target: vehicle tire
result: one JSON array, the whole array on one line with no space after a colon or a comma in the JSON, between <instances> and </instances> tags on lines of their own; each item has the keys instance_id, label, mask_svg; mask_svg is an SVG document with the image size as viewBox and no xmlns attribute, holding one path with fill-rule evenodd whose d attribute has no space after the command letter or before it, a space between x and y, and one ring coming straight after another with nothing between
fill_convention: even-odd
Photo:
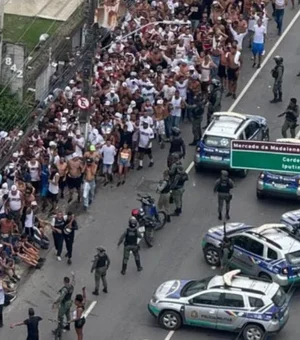
<instances>
[{"instance_id":1,"label":"vehicle tire","mask_svg":"<svg viewBox=\"0 0 300 340\"><path fill-rule=\"evenodd\" d=\"M272 282L273 281L271 277L272 276L270 276L266 273L262 272L258 274L259 278Z\"/></svg>"},{"instance_id":2,"label":"vehicle tire","mask_svg":"<svg viewBox=\"0 0 300 340\"><path fill-rule=\"evenodd\" d=\"M242 169L238 171L239 177L244 178L246 178L248 174L248 170L246 169Z\"/></svg>"},{"instance_id":3,"label":"vehicle tire","mask_svg":"<svg viewBox=\"0 0 300 340\"><path fill-rule=\"evenodd\" d=\"M243 339L246 340L263 340L265 332L262 327L256 324L247 324L243 331Z\"/></svg>"},{"instance_id":4,"label":"vehicle tire","mask_svg":"<svg viewBox=\"0 0 300 340\"><path fill-rule=\"evenodd\" d=\"M154 241L154 232L152 228L151 229L149 228L145 228L144 238L145 242L149 248L153 247Z\"/></svg>"},{"instance_id":5,"label":"vehicle tire","mask_svg":"<svg viewBox=\"0 0 300 340\"><path fill-rule=\"evenodd\" d=\"M264 198L264 194L261 192L257 190L256 193L257 200L258 199L263 199Z\"/></svg>"},{"instance_id":6,"label":"vehicle tire","mask_svg":"<svg viewBox=\"0 0 300 340\"><path fill-rule=\"evenodd\" d=\"M166 223L167 219L167 214L163 211L158 211L157 214L156 218L155 216L156 222L155 230L159 230L163 228Z\"/></svg>"},{"instance_id":7,"label":"vehicle tire","mask_svg":"<svg viewBox=\"0 0 300 340\"><path fill-rule=\"evenodd\" d=\"M180 328L182 324L182 320L180 315L178 312L170 310L164 310L160 315L158 321L161 326L166 329L171 331L172 330L176 330Z\"/></svg>"},{"instance_id":8,"label":"vehicle tire","mask_svg":"<svg viewBox=\"0 0 300 340\"><path fill-rule=\"evenodd\" d=\"M219 267L221 264L221 255L220 250L215 247L211 245L210 245L204 248L204 256L206 261L210 266Z\"/></svg>"}]
</instances>

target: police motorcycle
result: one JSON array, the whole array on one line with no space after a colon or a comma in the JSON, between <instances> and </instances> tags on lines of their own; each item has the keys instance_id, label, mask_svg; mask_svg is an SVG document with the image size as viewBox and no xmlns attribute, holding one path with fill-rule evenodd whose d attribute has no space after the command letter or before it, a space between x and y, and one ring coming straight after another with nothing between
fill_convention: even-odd
<instances>
[{"instance_id":1,"label":"police motorcycle","mask_svg":"<svg viewBox=\"0 0 300 340\"><path fill-rule=\"evenodd\" d=\"M138 220L139 226L138 230L142 234L146 244L150 247L152 247L154 243L154 232L163 228L165 224L167 219L167 214L163 211L158 211L156 206L155 201L150 195L146 195L142 196L143 195L138 194L138 201L141 202L141 207L138 209L133 209L130 214Z\"/></svg>"}]
</instances>

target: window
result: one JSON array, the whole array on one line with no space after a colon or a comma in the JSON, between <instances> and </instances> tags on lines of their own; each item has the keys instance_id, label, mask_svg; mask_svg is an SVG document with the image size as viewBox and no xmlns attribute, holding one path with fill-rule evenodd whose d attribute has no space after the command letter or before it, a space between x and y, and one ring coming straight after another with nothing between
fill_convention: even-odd
<instances>
[{"instance_id":1,"label":"window","mask_svg":"<svg viewBox=\"0 0 300 340\"><path fill-rule=\"evenodd\" d=\"M245 236L235 236L237 237L233 237L232 240L233 244L244 249L247 249L247 244L249 239Z\"/></svg>"},{"instance_id":2,"label":"window","mask_svg":"<svg viewBox=\"0 0 300 340\"><path fill-rule=\"evenodd\" d=\"M259 128L259 124L253 121L252 122L251 121L247 127L246 127L245 131L246 139L250 139L255 133Z\"/></svg>"},{"instance_id":3,"label":"window","mask_svg":"<svg viewBox=\"0 0 300 340\"><path fill-rule=\"evenodd\" d=\"M264 250L263 244L255 240L251 240L250 244L248 248L248 250L254 254L259 256L263 256L263 248Z\"/></svg>"},{"instance_id":4,"label":"window","mask_svg":"<svg viewBox=\"0 0 300 340\"><path fill-rule=\"evenodd\" d=\"M242 295L238 294L226 293L224 294L222 294L221 305L225 307L229 307L240 308L244 307L244 299L243 299Z\"/></svg>"},{"instance_id":5,"label":"window","mask_svg":"<svg viewBox=\"0 0 300 340\"><path fill-rule=\"evenodd\" d=\"M267 255L268 259L277 260L278 258L277 252L270 248L268 248L268 250Z\"/></svg>"},{"instance_id":6,"label":"window","mask_svg":"<svg viewBox=\"0 0 300 340\"><path fill-rule=\"evenodd\" d=\"M211 277L198 281L192 281L185 285L181 292L181 296L183 296L185 297L193 295L202 291L206 290L208 284L212 277Z\"/></svg>"},{"instance_id":7,"label":"window","mask_svg":"<svg viewBox=\"0 0 300 340\"><path fill-rule=\"evenodd\" d=\"M220 299L221 293L215 292L211 292L209 293L205 293L201 295L194 298L193 297L193 302L194 304L198 304L214 306L219 306L220 304Z\"/></svg>"},{"instance_id":8,"label":"window","mask_svg":"<svg viewBox=\"0 0 300 340\"><path fill-rule=\"evenodd\" d=\"M259 308L264 306L264 304L262 300L258 298L250 297L249 296L249 301L250 307Z\"/></svg>"}]
</instances>

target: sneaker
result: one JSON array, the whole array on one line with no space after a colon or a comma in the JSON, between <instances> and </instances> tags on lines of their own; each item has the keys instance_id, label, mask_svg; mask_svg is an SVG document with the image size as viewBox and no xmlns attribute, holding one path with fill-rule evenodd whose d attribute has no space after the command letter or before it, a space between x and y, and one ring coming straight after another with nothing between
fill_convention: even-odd
<instances>
[{"instance_id":1,"label":"sneaker","mask_svg":"<svg viewBox=\"0 0 300 340\"><path fill-rule=\"evenodd\" d=\"M62 260L60 256L57 256L57 261L61 261Z\"/></svg>"}]
</instances>

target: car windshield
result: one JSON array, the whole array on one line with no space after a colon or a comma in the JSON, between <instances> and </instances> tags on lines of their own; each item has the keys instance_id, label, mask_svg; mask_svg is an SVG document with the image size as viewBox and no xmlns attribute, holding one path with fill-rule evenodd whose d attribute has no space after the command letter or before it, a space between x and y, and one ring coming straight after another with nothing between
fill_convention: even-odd
<instances>
[{"instance_id":1,"label":"car windshield","mask_svg":"<svg viewBox=\"0 0 300 340\"><path fill-rule=\"evenodd\" d=\"M192 281L186 284L183 288L181 292L181 296L183 297L187 297L204 290L207 288L208 284L212 277L210 277L202 280Z\"/></svg>"},{"instance_id":2,"label":"car windshield","mask_svg":"<svg viewBox=\"0 0 300 340\"><path fill-rule=\"evenodd\" d=\"M282 288L279 288L276 293L273 297L272 300L277 307L282 307L286 301L286 295Z\"/></svg>"},{"instance_id":3,"label":"car windshield","mask_svg":"<svg viewBox=\"0 0 300 340\"><path fill-rule=\"evenodd\" d=\"M226 148L230 148L231 139L229 138L217 136L206 135L203 141L205 145L211 147Z\"/></svg>"},{"instance_id":4,"label":"car windshield","mask_svg":"<svg viewBox=\"0 0 300 340\"><path fill-rule=\"evenodd\" d=\"M300 251L295 251L297 252L290 253L286 255L286 257L289 263L293 265L299 265L300 263Z\"/></svg>"}]
</instances>

